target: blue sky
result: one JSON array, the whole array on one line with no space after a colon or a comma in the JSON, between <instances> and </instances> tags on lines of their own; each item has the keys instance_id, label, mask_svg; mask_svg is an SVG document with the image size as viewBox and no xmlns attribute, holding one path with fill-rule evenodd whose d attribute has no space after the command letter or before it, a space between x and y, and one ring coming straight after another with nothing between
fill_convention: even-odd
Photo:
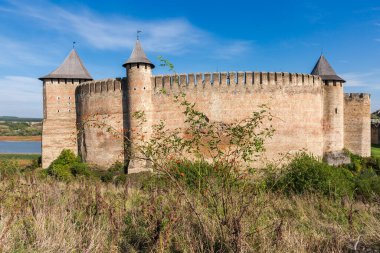
<instances>
[{"instance_id":1,"label":"blue sky","mask_svg":"<svg viewBox=\"0 0 380 253\"><path fill-rule=\"evenodd\" d=\"M372 94L372 110L380 109L380 2L372 0L356 0L336 1L332 0L244 1L168 1L104 1L36 0L30 1L0 0L0 115L9 115L33 117L42 117L42 84L37 78L51 72L62 62L72 48L72 42L77 41L76 48L84 63L94 79L125 76L124 69L120 66L130 55L136 36L136 30L142 30L141 40L148 57L158 66L157 56L161 56L173 62L178 73L222 71L277 71L309 73L322 51L338 74L346 80L345 92L367 92ZM157 67L154 74L165 73L164 69Z\"/></svg>"}]
</instances>

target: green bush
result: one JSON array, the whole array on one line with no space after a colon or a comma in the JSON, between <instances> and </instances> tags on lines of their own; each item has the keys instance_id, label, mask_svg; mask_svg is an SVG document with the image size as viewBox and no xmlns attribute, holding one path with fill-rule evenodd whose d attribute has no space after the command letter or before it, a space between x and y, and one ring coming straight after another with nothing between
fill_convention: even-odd
<instances>
[{"instance_id":1,"label":"green bush","mask_svg":"<svg viewBox=\"0 0 380 253\"><path fill-rule=\"evenodd\" d=\"M271 176L267 184L275 190L279 190L290 193L302 194L307 192L312 193L318 193L329 196L354 196L355 183L354 176L348 169L342 168L336 168L316 159L308 154L303 153L298 156L286 166L284 172L277 177Z\"/></svg>"},{"instance_id":2,"label":"green bush","mask_svg":"<svg viewBox=\"0 0 380 253\"><path fill-rule=\"evenodd\" d=\"M369 201L380 198L380 178L375 172L373 169L369 168L364 170L357 176L356 181L356 195L364 200L367 200Z\"/></svg>"},{"instance_id":3,"label":"green bush","mask_svg":"<svg viewBox=\"0 0 380 253\"><path fill-rule=\"evenodd\" d=\"M67 181L71 181L74 177L83 176L87 177L91 174L86 164L81 162L80 157L76 156L71 150L64 149L61 153L57 159L53 161L46 171L47 174L56 178L60 180Z\"/></svg>"}]
</instances>

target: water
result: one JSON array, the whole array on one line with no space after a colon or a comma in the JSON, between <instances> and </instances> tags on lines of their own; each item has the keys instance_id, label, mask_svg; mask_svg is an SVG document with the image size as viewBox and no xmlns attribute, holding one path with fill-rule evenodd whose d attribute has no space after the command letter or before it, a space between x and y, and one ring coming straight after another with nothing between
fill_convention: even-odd
<instances>
[{"instance_id":1,"label":"water","mask_svg":"<svg viewBox=\"0 0 380 253\"><path fill-rule=\"evenodd\" d=\"M23 142L4 141L0 141L0 155L1 153L22 154L41 154L41 141Z\"/></svg>"}]
</instances>

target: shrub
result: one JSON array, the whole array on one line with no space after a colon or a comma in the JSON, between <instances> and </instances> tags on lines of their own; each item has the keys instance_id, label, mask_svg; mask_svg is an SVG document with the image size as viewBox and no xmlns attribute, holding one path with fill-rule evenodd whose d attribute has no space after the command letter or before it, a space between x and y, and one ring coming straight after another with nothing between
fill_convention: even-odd
<instances>
[{"instance_id":1,"label":"shrub","mask_svg":"<svg viewBox=\"0 0 380 253\"><path fill-rule=\"evenodd\" d=\"M120 162L121 161L117 161L107 170L110 172L119 172L124 173L124 169L125 167L124 163Z\"/></svg>"},{"instance_id":2,"label":"shrub","mask_svg":"<svg viewBox=\"0 0 380 253\"><path fill-rule=\"evenodd\" d=\"M366 200L370 201L380 197L380 177L376 174L374 170L370 168L371 169L366 169L361 172L356 179L356 195L364 200Z\"/></svg>"},{"instance_id":3,"label":"shrub","mask_svg":"<svg viewBox=\"0 0 380 253\"><path fill-rule=\"evenodd\" d=\"M65 181L69 181L75 177L82 176L88 177L91 174L86 164L81 162L80 157L76 156L71 150L64 149L61 153L57 159L53 161L46 171L47 174L61 180Z\"/></svg>"},{"instance_id":4,"label":"shrub","mask_svg":"<svg viewBox=\"0 0 380 253\"><path fill-rule=\"evenodd\" d=\"M268 183L275 190L280 190L289 193L303 194L307 192L318 193L329 196L353 196L355 187L354 176L350 171L344 168L337 168L322 162L307 154L304 153L299 155L285 167L284 172L278 176L278 178L271 176Z\"/></svg>"}]
</instances>

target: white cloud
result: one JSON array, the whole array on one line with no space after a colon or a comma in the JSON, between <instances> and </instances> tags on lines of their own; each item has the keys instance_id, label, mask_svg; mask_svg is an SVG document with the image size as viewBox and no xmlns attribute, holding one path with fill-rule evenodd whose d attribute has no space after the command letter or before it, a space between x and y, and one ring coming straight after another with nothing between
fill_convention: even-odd
<instances>
[{"instance_id":1,"label":"white cloud","mask_svg":"<svg viewBox=\"0 0 380 253\"><path fill-rule=\"evenodd\" d=\"M215 50L213 59L214 58L223 59L230 59L236 56L237 55L241 55L251 50L252 44L251 42L247 41L233 41L233 42L225 44L226 45L221 45Z\"/></svg>"},{"instance_id":2,"label":"white cloud","mask_svg":"<svg viewBox=\"0 0 380 253\"><path fill-rule=\"evenodd\" d=\"M0 101L0 115L20 116L31 117L41 117L42 113L42 83L37 79L32 77L18 76L6 76L4 77L0 77L0 94L2 94L2 98Z\"/></svg>"},{"instance_id":3,"label":"white cloud","mask_svg":"<svg viewBox=\"0 0 380 253\"><path fill-rule=\"evenodd\" d=\"M0 65L9 66L18 66L26 64L37 65L48 65L50 61L45 57L34 52L38 51L35 46L27 43L14 40L7 38L3 36L0 36Z\"/></svg>"},{"instance_id":4,"label":"white cloud","mask_svg":"<svg viewBox=\"0 0 380 253\"><path fill-rule=\"evenodd\" d=\"M368 87L373 88L380 87L380 70L372 70L372 71L361 73L352 72L350 73L344 73L341 75L346 81L346 85L344 86L351 87Z\"/></svg>"},{"instance_id":5,"label":"white cloud","mask_svg":"<svg viewBox=\"0 0 380 253\"><path fill-rule=\"evenodd\" d=\"M190 47L196 46L201 48L208 47L213 51L218 52L224 50L229 55L238 55L244 53L250 46L250 42L246 41L220 41L207 32L193 25L185 19L180 18L156 20L140 20L135 18L124 16L104 16L83 8L70 11L44 1L41 7L37 4L23 1L13 1L8 3L12 6L5 10L0 10L10 12L14 14L40 21L40 25L59 32L69 34L74 34L80 37L96 48L100 49L115 50L126 48L132 48L134 44L137 30L142 30L144 48L148 51L173 54L181 54L190 51ZM48 13L53 15L46 15Z\"/></svg>"}]
</instances>

